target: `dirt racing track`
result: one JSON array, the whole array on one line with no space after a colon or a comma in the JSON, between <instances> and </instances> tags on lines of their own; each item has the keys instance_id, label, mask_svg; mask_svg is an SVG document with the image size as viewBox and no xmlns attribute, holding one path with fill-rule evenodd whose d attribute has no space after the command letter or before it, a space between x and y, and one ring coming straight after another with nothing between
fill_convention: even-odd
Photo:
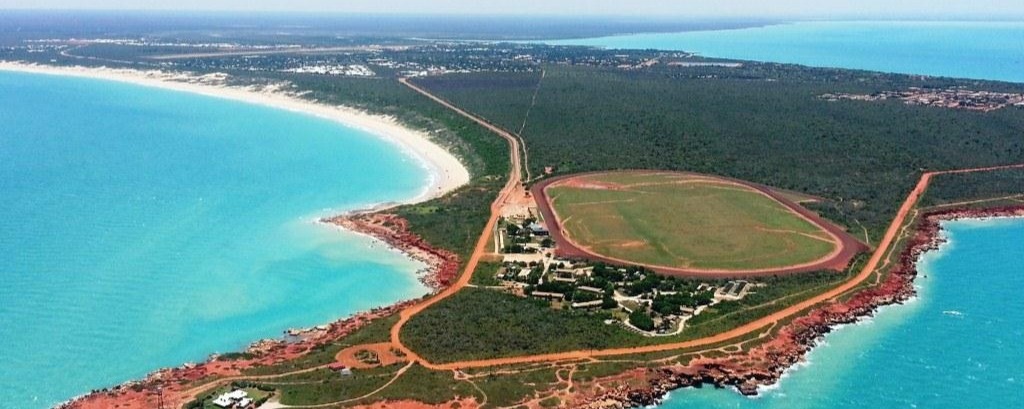
<instances>
[{"instance_id":1,"label":"dirt racing track","mask_svg":"<svg viewBox=\"0 0 1024 409\"><path fill-rule=\"evenodd\" d=\"M597 260L613 264L632 265L640 265L663 274L691 277L712 277L716 278L761 276L768 275L790 274L824 270L844 270L855 255L868 250L868 247L839 227L823 219L813 212L797 204L769 187L737 179L684 172L669 172L675 174L714 179L727 183L739 185L753 190L767 196L825 232L835 244L834 250L819 259L804 263L780 267L753 269L714 269L686 268L640 263L629 260L624 260L597 253L574 242L564 227L557 213L552 207L551 198L548 194L548 188L572 182L578 178L614 172L591 172L556 177L539 182L530 189L537 202L539 210L547 224L553 239L557 243L556 254L562 258ZM628 173L641 174L648 171L617 171L617 173Z\"/></svg>"}]
</instances>

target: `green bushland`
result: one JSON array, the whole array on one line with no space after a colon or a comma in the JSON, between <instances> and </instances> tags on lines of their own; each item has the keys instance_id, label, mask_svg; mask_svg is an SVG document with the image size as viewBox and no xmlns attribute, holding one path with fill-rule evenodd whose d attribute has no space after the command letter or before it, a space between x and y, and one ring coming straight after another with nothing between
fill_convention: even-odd
<instances>
[{"instance_id":1,"label":"green bushland","mask_svg":"<svg viewBox=\"0 0 1024 409\"><path fill-rule=\"evenodd\" d=\"M558 185L547 188L553 206L575 242L599 254L635 263L673 267L737 270L784 267L813 261L825 256L835 248L825 232L773 199L747 187L686 175L672 174L609 173L582 176L577 179L582 185ZM614 189L596 188L587 183L612 183L618 186Z\"/></svg>"},{"instance_id":2,"label":"green bushland","mask_svg":"<svg viewBox=\"0 0 1024 409\"><path fill-rule=\"evenodd\" d=\"M377 394L360 402L366 403L384 400L413 400L427 404L440 404L464 397L476 397L478 401L482 398L476 390L467 382L454 379L452 371L435 371L424 368L419 365L414 365L392 384Z\"/></svg>"},{"instance_id":3,"label":"green bushland","mask_svg":"<svg viewBox=\"0 0 1024 409\"><path fill-rule=\"evenodd\" d=\"M502 262L490 261L480 261L473 273L470 283L475 285L484 286L497 286L502 283L496 278L496 274L502 266Z\"/></svg>"},{"instance_id":4,"label":"green bushland","mask_svg":"<svg viewBox=\"0 0 1024 409\"><path fill-rule=\"evenodd\" d=\"M832 69L818 69L790 65L747 63L741 68L657 66L644 70L544 65L546 73L522 135L529 150L529 165L533 175L540 175L544 166L554 166L557 173L618 169L650 169L683 170L728 176L825 198L824 202L808 206L850 229L864 225L876 242L923 170L939 170L1024 162L1024 111L1015 107L987 113L908 105L899 102L823 101L820 94L842 92L865 94L913 86L926 87L966 86L970 89L1024 91L1024 85L921 77ZM471 73L419 78L415 82L507 129L520 129L528 105L522 102L535 89L539 76L534 73Z\"/></svg>"},{"instance_id":5,"label":"green bushland","mask_svg":"<svg viewBox=\"0 0 1024 409\"><path fill-rule=\"evenodd\" d=\"M255 356L253 354L246 352L228 352L230 353L225 353L218 356L217 359L222 361L226 361L243 360L251 359Z\"/></svg>"},{"instance_id":6,"label":"green bushland","mask_svg":"<svg viewBox=\"0 0 1024 409\"><path fill-rule=\"evenodd\" d=\"M533 396L535 392L545 390L558 383L554 368L543 368L541 369L531 370L510 374L493 374L480 378L473 379L474 383L487 395L487 407L509 407Z\"/></svg>"},{"instance_id":7,"label":"green bushland","mask_svg":"<svg viewBox=\"0 0 1024 409\"><path fill-rule=\"evenodd\" d=\"M331 104L342 104L366 110L373 113L393 116L407 126L428 131L433 139L460 158L471 174L471 183L443 197L418 204L402 206L392 211L408 220L410 229L433 245L453 251L464 259L472 250L489 216L490 205L507 179L509 166L507 142L499 136L402 85L392 78L359 79L317 75L289 75L279 74L280 78L293 82L298 88L313 91L306 97Z\"/></svg>"},{"instance_id":8,"label":"green bushland","mask_svg":"<svg viewBox=\"0 0 1024 409\"><path fill-rule=\"evenodd\" d=\"M415 316L404 327L400 337L405 344L432 362L449 362L466 359L479 359L579 349L597 349L637 342L642 338L618 326L603 324L601 316L567 310L553 310L546 301L521 298L508 294L486 289L466 288Z\"/></svg>"},{"instance_id":9,"label":"green bushland","mask_svg":"<svg viewBox=\"0 0 1024 409\"><path fill-rule=\"evenodd\" d=\"M643 309L637 309L629 314L628 319L630 325L645 331L650 331L655 328L655 324L650 314Z\"/></svg>"},{"instance_id":10,"label":"green bushland","mask_svg":"<svg viewBox=\"0 0 1024 409\"><path fill-rule=\"evenodd\" d=\"M367 394L386 384L404 364L394 364L386 367L356 370L352 370L352 375L344 376L332 371L320 371L304 376L266 382L261 384L278 390L281 403L285 405L314 405L335 402L359 397Z\"/></svg>"},{"instance_id":11,"label":"green bushland","mask_svg":"<svg viewBox=\"0 0 1024 409\"><path fill-rule=\"evenodd\" d=\"M244 371L245 375L268 375L284 373L325 365L334 362L336 354L345 348L354 345L385 342L390 340L390 329L398 320L398 315L393 315L380 319L374 320L350 334L336 341L314 347L310 352L298 358L281 363L272 365L255 367Z\"/></svg>"},{"instance_id":12,"label":"green bushland","mask_svg":"<svg viewBox=\"0 0 1024 409\"><path fill-rule=\"evenodd\" d=\"M573 310L555 310L547 301L520 297L488 289L467 288L415 316L406 324L401 334L402 342L425 358L435 363L581 350L678 342L718 333L757 319L809 298L848 279L851 274L822 271L801 274L765 277L748 280L754 284L767 284L755 288L743 300L722 302L691 320L681 334L661 337L643 337L615 324L603 323L610 315L604 312L590 313Z\"/></svg>"},{"instance_id":13,"label":"green bushland","mask_svg":"<svg viewBox=\"0 0 1024 409\"><path fill-rule=\"evenodd\" d=\"M938 175L933 178L928 190L922 200L922 206L932 206L974 200L1004 197L1024 194L1024 169L1015 168L983 172Z\"/></svg>"},{"instance_id":14,"label":"green bushland","mask_svg":"<svg viewBox=\"0 0 1024 409\"><path fill-rule=\"evenodd\" d=\"M766 279L771 284L756 289L741 300L719 303L707 311L692 318L688 323L688 328L680 335L686 339L696 339L724 332L804 301L839 285L851 278L857 270L851 268L843 273L824 271L804 274L797 276L783 276Z\"/></svg>"},{"instance_id":15,"label":"green bushland","mask_svg":"<svg viewBox=\"0 0 1024 409\"><path fill-rule=\"evenodd\" d=\"M416 79L417 83L507 129L517 131L528 108L532 112L523 133L534 177L546 166L554 166L556 173L616 169L668 169L725 175L823 197L823 202L808 206L849 228L864 225L876 241L922 170L959 168L1024 162L1024 143L1020 138L1024 115L1015 108L986 113L908 106L895 102L824 102L816 97L827 92L869 93L913 86L955 87L1021 92L1021 85L904 76L748 62L742 69L657 67L640 71L549 65L534 107L529 103L540 78L539 73L478 73ZM447 197L395 210L410 219L412 230L434 244L464 255L470 252L486 220L488 205L508 174L507 146L502 139L387 78L361 79L332 76L225 70L243 81L254 75L294 82L296 91L312 91L309 97L333 104L344 104L395 117L413 127L426 130L467 164L473 178L470 185ZM415 318L402 337L428 342L426 326L444 331L443 344L454 349L430 348L423 355L440 362L468 357L507 356L529 349L569 350L585 341L554 325L522 326L520 334L498 339L488 332L502 333L506 321L516 324L520 309L544 322L569 321L582 329L602 325L598 316L567 317L564 311L536 310L536 303L490 291L449 299ZM617 334L606 343L633 344L676 341L723 330L795 303L845 278L842 274L787 276L760 290L736 305L719 304L680 336L641 340ZM459 396L478 396L472 385L452 379L452 374L414 366L397 382L366 402L384 399L414 399L438 403ZM926 198L934 204L1014 193L1020 176L971 175L939 177ZM386 340L391 317L289 363L254 369L247 373L280 373L328 363L343 346ZM52 55L59 63L112 66L111 62L74 59ZM296 378L318 383L337 374L317 370ZM201 72L208 59L192 61L188 68ZM642 360L675 354L668 352L635 356ZM585 61L590 51L580 51L575 61ZM106 50L103 55L121 57L118 50ZM543 338L543 345L519 342ZM458 316L487 318L480 322Z\"/></svg>"}]
</instances>

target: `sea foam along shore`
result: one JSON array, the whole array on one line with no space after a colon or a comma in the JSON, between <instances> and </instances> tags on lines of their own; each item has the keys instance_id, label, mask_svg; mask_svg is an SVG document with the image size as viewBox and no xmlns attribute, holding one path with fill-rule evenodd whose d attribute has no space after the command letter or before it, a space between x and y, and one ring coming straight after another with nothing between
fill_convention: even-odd
<instances>
[{"instance_id":1,"label":"sea foam along shore","mask_svg":"<svg viewBox=\"0 0 1024 409\"><path fill-rule=\"evenodd\" d=\"M334 121L349 127L370 133L398 146L415 159L428 171L429 182L419 194L403 203L417 203L438 197L468 183L470 176L468 171L454 155L432 141L426 133L403 126L392 117L371 114L351 107L328 105L304 99L298 94L284 89L284 83L261 87L240 87L226 85L227 74L212 74L200 75L189 72L175 72L156 70L139 70L102 67L64 66L55 66L6 61L0 61L0 70L42 74L63 75L123 82L139 85L192 93L261 105L300 113Z\"/></svg>"}]
</instances>

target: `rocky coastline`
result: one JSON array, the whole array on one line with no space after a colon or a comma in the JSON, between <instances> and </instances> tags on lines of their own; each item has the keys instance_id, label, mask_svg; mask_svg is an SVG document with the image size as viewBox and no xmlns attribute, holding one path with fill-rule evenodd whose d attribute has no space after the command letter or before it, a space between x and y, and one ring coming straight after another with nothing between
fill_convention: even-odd
<instances>
[{"instance_id":1,"label":"rocky coastline","mask_svg":"<svg viewBox=\"0 0 1024 409\"><path fill-rule=\"evenodd\" d=\"M937 248L946 241L942 233L941 223L945 221L999 217L1024 217L1024 205L976 209L964 208L937 210L923 214L913 235L901 253L897 262L881 283L855 293L846 300L827 304L785 325L773 339L744 353L720 358L698 358L686 365L646 369L647 385L642 387L618 389L587 399L581 407L592 408L620 408L643 407L659 404L670 391L680 388L710 386L721 388L733 387L742 395L753 396L759 394L759 388L777 383L786 370L803 360L807 353L821 341L824 336L840 325L854 323L871 316L882 306L901 304L917 294L912 283L918 274L917 263L921 255Z\"/></svg>"},{"instance_id":2,"label":"rocky coastline","mask_svg":"<svg viewBox=\"0 0 1024 409\"><path fill-rule=\"evenodd\" d=\"M162 395L164 402L185 402L191 399L188 387L204 379L225 378L242 375L244 370L262 366L277 364L298 358L352 333L373 321L393 315L419 301L407 300L361 313L323 325L305 329L289 329L284 331L286 338L260 340L252 343L244 352L212 355L203 363L187 363L179 367L158 369L142 380L130 381L113 387L94 390L56 406L61 409L93 409L116 407L125 409L157 407ZM449 285L458 273L459 259L454 253L433 248L421 238L408 230L408 223L399 216L374 210L327 218L320 221L374 237L428 266L417 274L420 281L436 292Z\"/></svg>"},{"instance_id":3,"label":"rocky coastline","mask_svg":"<svg viewBox=\"0 0 1024 409\"><path fill-rule=\"evenodd\" d=\"M371 236L404 253L410 257L426 264L427 268L417 276L423 284L435 291L445 288L459 275L459 257L451 251L436 248L428 243L422 238L409 230L407 220L393 213L368 211L354 213L322 219L322 222L338 226L351 231Z\"/></svg>"},{"instance_id":4,"label":"rocky coastline","mask_svg":"<svg viewBox=\"0 0 1024 409\"><path fill-rule=\"evenodd\" d=\"M938 248L944 241L941 222L951 220L1003 217L1024 217L1024 205L977 209L956 208L928 212L922 215L916 228L892 269L879 284L858 291L845 300L824 305L787 324L770 340L744 353L717 358L698 358L683 366L672 366L634 370L636 376L645 380L640 386L614 388L592 396L575 396L579 408L633 408L660 404L668 393L679 388L711 386L718 388L734 388L743 395L751 396L759 394L759 388L777 383L786 370L803 360L807 353L837 326L854 323L871 316L882 306L902 303L915 296L913 282L917 275L917 262L923 253ZM378 308L302 332L298 340L265 340L254 343L242 354L236 354L230 359L214 355L206 362L158 370L144 379L92 392L63 404L58 408L142 408L155 407L160 389L166 398L187 399L187 386L203 378L237 376L245 369L282 362L300 357L317 347L346 336L370 322L395 314L416 301L405 301L390 306ZM436 290L446 287L458 275L458 257L452 253L436 249L408 230L408 223L399 216L381 212L363 212L329 218L322 221L374 237L428 265L427 272L419 277L427 285Z\"/></svg>"}]
</instances>

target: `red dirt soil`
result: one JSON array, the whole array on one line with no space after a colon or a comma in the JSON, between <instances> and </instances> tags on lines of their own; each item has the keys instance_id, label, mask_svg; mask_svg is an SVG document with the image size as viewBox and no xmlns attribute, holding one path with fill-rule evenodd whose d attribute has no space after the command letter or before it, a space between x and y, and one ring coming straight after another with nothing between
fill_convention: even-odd
<instances>
[{"instance_id":1,"label":"red dirt soil","mask_svg":"<svg viewBox=\"0 0 1024 409\"><path fill-rule=\"evenodd\" d=\"M685 342L629 348L572 351L560 353L439 364L433 364L420 357L401 343L400 329L412 316L458 291L467 284L477 263L489 244L490 235L502 206L521 183L518 139L510 134L434 96L402 78L401 83L493 131L508 141L511 149L510 160L513 166L508 182L491 206L491 216L461 276L440 278L435 282L452 284L425 301L410 301L379 309L331 324L325 333L297 344L270 341L265 348L269 351L252 359L226 362L213 361L190 367L161 370L138 382L127 383L111 389L92 393L61 406L79 408L156 408L156 388L161 387L169 407L179 406L196 394L210 387L212 382L188 389L189 382L215 375L220 376L218 383L239 379L257 380L271 378L258 376L242 377L236 376L243 368L266 362L281 362L305 354L314 346L342 337L369 322L398 312L399 320L391 331L391 343L409 359L431 369L445 370L531 363L568 361L598 357L676 350L718 344L773 327L784 320L792 318L822 303L833 303L836 298L849 293L870 278L883 261L885 254L902 230L904 222L912 211L934 175L975 172L1013 168L1024 168L1024 164L948 171L926 172L904 202L868 262L854 278L826 292L757 320L715 335ZM810 339L800 328L830 328L829 320L837 311L853 311L857 314L870 313L871 309L858 311L855 304L828 304L819 311L815 310L805 317L797 319L777 336L777 340L760 347L766 357L782 356L766 345L773 345L800 353L808 348L797 345ZM880 295L896 302L899 298L892 294L892 278L901 274L891 274L883 286L859 291L851 300L873 299ZM437 407L409 401L379 403L369 407L429 408ZM397 234L395 243L417 243L411 249L433 249L417 237ZM792 203L766 187L749 184L754 188L787 205ZM707 372L698 371L695 377L666 376L658 379L687 379L704 382ZM554 178L534 186L534 196L542 197L544 187L560 179ZM405 226L393 219L372 222L380 227ZM474 407L475 401L461 401L439 407ZM545 209L548 200L538 200L547 219L554 220L550 208ZM851 238L851 246L844 246L844 252L863 245ZM797 206L810 220L819 220L816 215ZM750 387L745 376L739 384L741 389ZM815 325L815 317L824 317L826 324ZM786 359L770 361L779 363L776 369L786 366ZM725 363L709 362L706 367L722 367ZM671 387L686 386L682 383L667 383ZM626 396L640 396L636 390ZM840 310L833 310L831 305L840 305ZM449 270L441 268L438 275ZM550 229L555 235L560 229ZM824 222L831 229L839 229ZM656 385L649 389L656 392Z\"/></svg>"},{"instance_id":2,"label":"red dirt soil","mask_svg":"<svg viewBox=\"0 0 1024 409\"><path fill-rule=\"evenodd\" d=\"M157 389L162 389L165 407L177 408L191 400L194 395L220 384L236 379L260 379L260 376L244 377L240 376L245 369L290 361L307 354L316 347L344 337L371 322L394 314L406 308L416 301L406 301L388 307L378 308L329 324L326 331L313 331L300 341L291 343L278 340L266 340L257 342L247 351L253 354L253 358L224 361L212 358L203 363L159 370L150 374L143 380L130 382L107 389L99 390L61 405L61 408L103 409L116 407L122 409L149 409L157 407L158 399Z\"/></svg>"},{"instance_id":3,"label":"red dirt soil","mask_svg":"<svg viewBox=\"0 0 1024 409\"><path fill-rule=\"evenodd\" d=\"M541 181L530 188L537 201L538 207L548 225L551 236L556 243L555 254L561 257L594 260L615 264L640 265L662 274L675 276L727 278L802 273L823 270L841 271L848 267L850 260L858 254L868 250L868 247L840 228L768 187L761 185L736 179L685 172L641 171L615 171L619 173L653 173L664 174L669 173L736 184L752 189L768 196L823 230L832 237L838 248L819 260L798 265L775 268L740 270L725 270L695 269L643 264L614 258L595 253L575 243L568 237L552 207L546 188L565 184L576 185L581 184L588 185L592 182L579 182L578 178L587 176L611 173L613 172L592 172L561 176Z\"/></svg>"},{"instance_id":4,"label":"red dirt soil","mask_svg":"<svg viewBox=\"0 0 1024 409\"><path fill-rule=\"evenodd\" d=\"M335 361L344 365L349 368L360 369L371 368L391 365L400 362L404 362L405 358L396 355L393 346L389 341L382 343L358 345L344 349L336 354ZM373 353L377 356L378 363L372 364L361 361L357 356L361 351L368 351Z\"/></svg>"},{"instance_id":5,"label":"red dirt soil","mask_svg":"<svg viewBox=\"0 0 1024 409\"><path fill-rule=\"evenodd\" d=\"M380 240L410 256L427 264L430 270L428 274L421 275L420 280L426 285L435 290L440 290L450 285L459 273L459 257L451 251L435 248L420 237L410 232L407 220L399 216L388 213L356 213L324 219L324 222L334 224L349 230L369 235Z\"/></svg>"},{"instance_id":6,"label":"red dirt soil","mask_svg":"<svg viewBox=\"0 0 1024 409\"><path fill-rule=\"evenodd\" d=\"M719 358L695 359L686 365L653 369L649 370L647 387L619 390L588 398L581 407L604 407L610 401L619 403L616 407L646 406L657 403L661 397L673 389L710 384L720 387L733 386L745 395L757 395L759 386L775 384L785 371L801 360L820 339L838 325L852 323L872 315L879 307L904 302L915 295L913 282L918 273L916 265L921 254L937 247L945 241L941 234L941 221L969 218L1024 216L1024 205L983 209L954 209L926 213L909 239L908 245L900 254L898 262L880 284L857 292L847 300L830 303L794 320L780 329L771 340L744 353Z\"/></svg>"}]
</instances>

